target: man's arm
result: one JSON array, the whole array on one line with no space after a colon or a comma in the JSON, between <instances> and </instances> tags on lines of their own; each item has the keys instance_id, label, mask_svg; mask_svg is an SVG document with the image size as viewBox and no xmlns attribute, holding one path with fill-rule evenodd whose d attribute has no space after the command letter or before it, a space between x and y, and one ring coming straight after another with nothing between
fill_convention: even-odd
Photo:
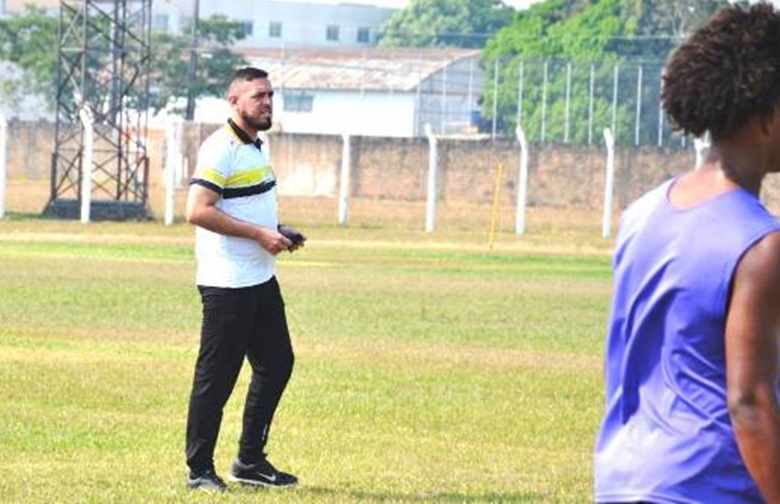
<instances>
[{"instance_id":1,"label":"man's arm","mask_svg":"<svg viewBox=\"0 0 780 504\"><path fill-rule=\"evenodd\" d=\"M216 192L198 184L191 184L189 189L186 207L186 219L188 223L198 226L219 234L250 239L258 243L271 254L276 255L282 251L290 248L292 241L274 229L258 226L232 217L218 209L215 205L221 196Z\"/></svg>"},{"instance_id":2,"label":"man's arm","mask_svg":"<svg viewBox=\"0 0 780 504\"><path fill-rule=\"evenodd\" d=\"M780 337L780 231L767 236L746 253L736 270L726 324L726 352L728 405L738 446L748 470L769 504L780 503L780 412L777 401L778 365L778 341Z\"/></svg>"}]
</instances>

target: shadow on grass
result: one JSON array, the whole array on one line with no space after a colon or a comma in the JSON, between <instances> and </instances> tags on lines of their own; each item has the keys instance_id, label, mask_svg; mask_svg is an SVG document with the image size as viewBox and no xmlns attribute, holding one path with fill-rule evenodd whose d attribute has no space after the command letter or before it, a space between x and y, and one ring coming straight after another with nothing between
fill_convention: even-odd
<instances>
[{"instance_id":1,"label":"shadow on grass","mask_svg":"<svg viewBox=\"0 0 780 504\"><path fill-rule=\"evenodd\" d=\"M371 492L355 490L338 489L323 487L310 487L305 486L297 488L297 492L305 492L317 496L336 499L340 498L356 500L362 502L397 502L420 503L436 502L441 503L522 503L549 502L549 496L533 492L512 492L508 493L492 492L477 494L470 494L458 492L429 493Z\"/></svg>"}]
</instances>

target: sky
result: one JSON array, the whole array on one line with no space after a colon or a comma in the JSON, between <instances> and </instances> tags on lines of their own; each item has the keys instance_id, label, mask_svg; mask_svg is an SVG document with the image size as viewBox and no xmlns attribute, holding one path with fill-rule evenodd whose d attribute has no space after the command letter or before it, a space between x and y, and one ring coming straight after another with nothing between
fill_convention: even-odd
<instances>
[{"instance_id":1,"label":"sky","mask_svg":"<svg viewBox=\"0 0 780 504\"><path fill-rule=\"evenodd\" d=\"M295 1L302 1L316 3L322 3L335 4L342 3L365 4L376 5L385 7L404 8L408 6L410 0L292 0ZM529 4L537 3L542 0L504 0L505 4L512 6L518 9L522 9L527 8Z\"/></svg>"}]
</instances>

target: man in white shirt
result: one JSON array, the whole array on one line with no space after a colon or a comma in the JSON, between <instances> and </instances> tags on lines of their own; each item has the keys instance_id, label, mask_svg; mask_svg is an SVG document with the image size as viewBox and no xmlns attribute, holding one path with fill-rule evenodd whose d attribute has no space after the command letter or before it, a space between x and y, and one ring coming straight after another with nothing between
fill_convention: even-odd
<instances>
[{"instance_id":1,"label":"man in white shirt","mask_svg":"<svg viewBox=\"0 0 780 504\"><path fill-rule=\"evenodd\" d=\"M187 221L196 226L197 283L203 307L200 349L195 369L187 423L186 456L190 472L188 486L193 489L227 491L227 486L215 471L213 457L224 406L231 394L245 357L252 367L252 377L246 399L238 455L231 468L229 479L251 485L283 487L297 484L297 477L278 470L267 460L264 450L273 416L291 374L294 360L282 296L276 278L276 255L285 250L291 252L303 245L305 237L294 229L278 224L276 180L257 133L271 128L273 90L266 71L250 67L238 70L232 78L227 97L233 113L227 124L207 138L199 149L197 166L189 189L186 212Z\"/></svg>"}]
</instances>

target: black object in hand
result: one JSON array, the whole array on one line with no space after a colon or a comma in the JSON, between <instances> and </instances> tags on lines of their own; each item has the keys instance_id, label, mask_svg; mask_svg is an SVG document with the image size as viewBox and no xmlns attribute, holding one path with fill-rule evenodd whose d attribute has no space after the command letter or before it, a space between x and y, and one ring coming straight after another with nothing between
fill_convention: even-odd
<instances>
[{"instance_id":1,"label":"black object in hand","mask_svg":"<svg viewBox=\"0 0 780 504\"><path fill-rule=\"evenodd\" d=\"M282 225L278 225L278 231L292 242L294 246L298 246L302 244L306 241L306 237L302 233L296 229L290 226Z\"/></svg>"}]
</instances>

